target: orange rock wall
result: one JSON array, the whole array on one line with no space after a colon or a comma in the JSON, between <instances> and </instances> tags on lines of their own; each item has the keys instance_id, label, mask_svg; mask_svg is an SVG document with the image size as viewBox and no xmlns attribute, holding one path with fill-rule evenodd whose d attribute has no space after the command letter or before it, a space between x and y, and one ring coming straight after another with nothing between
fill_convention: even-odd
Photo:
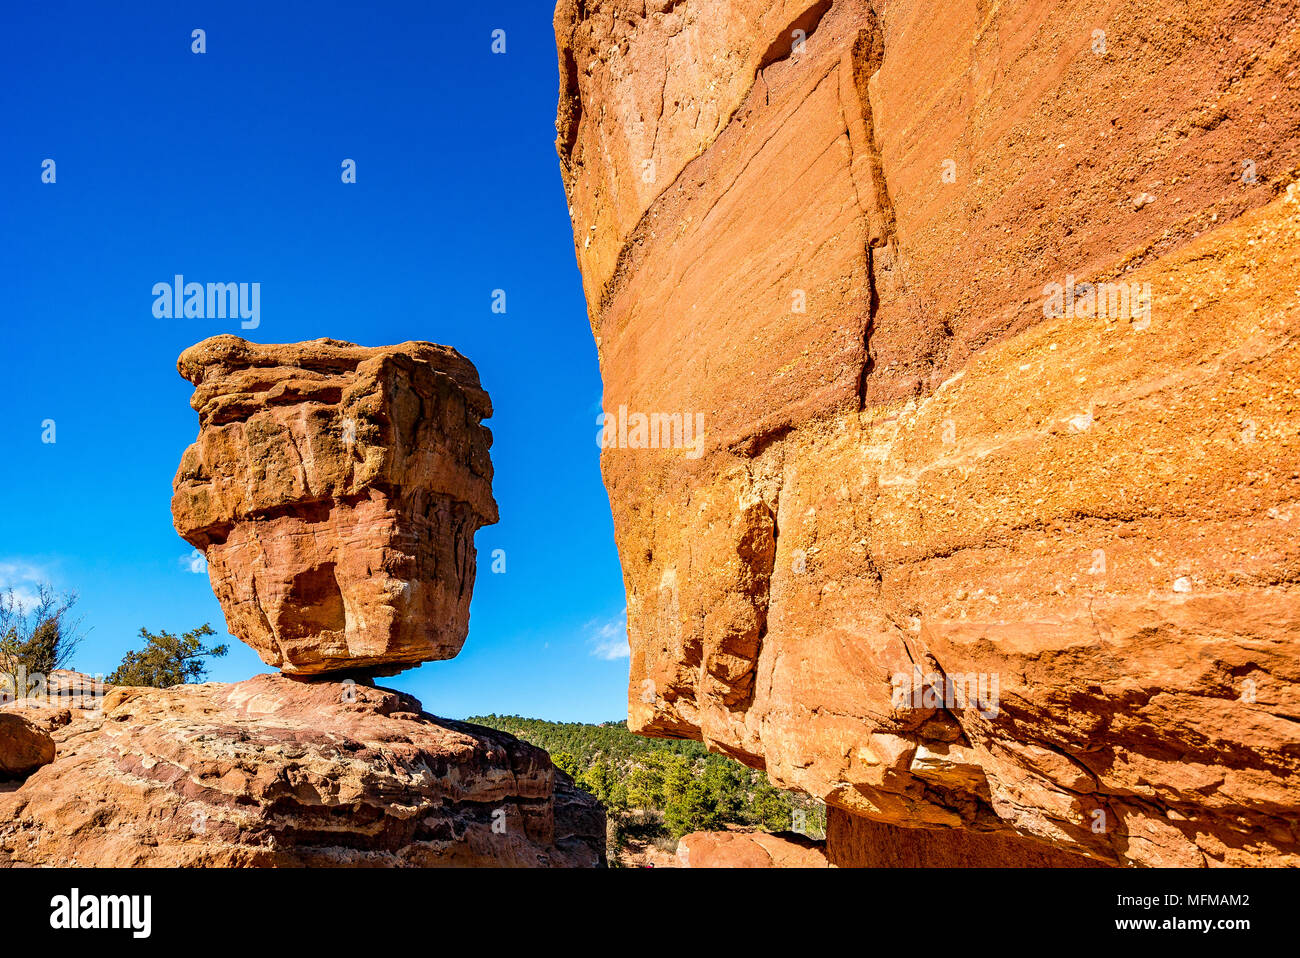
<instances>
[{"instance_id":1,"label":"orange rock wall","mask_svg":"<svg viewBox=\"0 0 1300 958\"><path fill-rule=\"evenodd\" d=\"M624 429L601 455L628 597L631 726L645 734L696 738L862 819L1014 836L1115 865L1299 864L1300 582L1300 292L1300 107L1300 24L1297 3L992 3L561 0L555 15L562 78L557 143L609 413L660 414L659 436ZM700 446L669 431L672 414L705 425Z\"/></svg>"}]
</instances>

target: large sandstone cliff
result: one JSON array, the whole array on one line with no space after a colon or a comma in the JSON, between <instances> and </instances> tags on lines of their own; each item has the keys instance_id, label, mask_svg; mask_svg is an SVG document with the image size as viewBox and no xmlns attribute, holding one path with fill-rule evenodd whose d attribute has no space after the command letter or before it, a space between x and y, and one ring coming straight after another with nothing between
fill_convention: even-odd
<instances>
[{"instance_id":1,"label":"large sandstone cliff","mask_svg":"<svg viewBox=\"0 0 1300 958\"><path fill-rule=\"evenodd\" d=\"M628 598L631 726L645 734L696 738L830 804L832 861L854 863L855 821L985 833L1119 865L1300 864L1300 339L1300 23L1295 0L1189 4L862 0L560 0L555 18L562 81L557 144L609 413L660 415L658 434L624 430L602 455ZM672 413L705 423L702 450L669 433Z\"/></svg>"}]
</instances>

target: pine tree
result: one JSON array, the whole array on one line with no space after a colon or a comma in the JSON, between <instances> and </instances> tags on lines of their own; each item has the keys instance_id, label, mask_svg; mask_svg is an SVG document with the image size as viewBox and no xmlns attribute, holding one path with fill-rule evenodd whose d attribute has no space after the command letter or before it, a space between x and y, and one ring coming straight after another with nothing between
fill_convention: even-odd
<instances>
[{"instance_id":1,"label":"pine tree","mask_svg":"<svg viewBox=\"0 0 1300 958\"><path fill-rule=\"evenodd\" d=\"M143 648L128 652L117 669L108 679L110 684L118 685L164 687L204 681L208 672L203 660L208 657L218 657L226 655L229 648L224 644L209 648L203 646L200 640L217 634L208 623L179 637L165 631L155 635L141 627L139 636L146 641Z\"/></svg>"}]
</instances>

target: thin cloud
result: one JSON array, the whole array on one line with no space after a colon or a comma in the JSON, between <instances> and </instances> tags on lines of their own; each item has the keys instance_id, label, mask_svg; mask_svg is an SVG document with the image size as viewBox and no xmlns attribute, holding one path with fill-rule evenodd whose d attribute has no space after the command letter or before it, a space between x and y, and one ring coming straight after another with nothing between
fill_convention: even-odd
<instances>
[{"instance_id":1,"label":"thin cloud","mask_svg":"<svg viewBox=\"0 0 1300 958\"><path fill-rule=\"evenodd\" d=\"M591 646L591 655L604 660L611 661L630 657L630 648L627 637L627 611L625 607L618 617L602 623L597 622L591 623L588 627L590 634L588 642Z\"/></svg>"},{"instance_id":2,"label":"thin cloud","mask_svg":"<svg viewBox=\"0 0 1300 958\"><path fill-rule=\"evenodd\" d=\"M206 575L208 570L206 558L203 553L196 549L188 555L179 558L179 566L190 573Z\"/></svg>"},{"instance_id":3,"label":"thin cloud","mask_svg":"<svg viewBox=\"0 0 1300 958\"><path fill-rule=\"evenodd\" d=\"M50 576L45 569L35 564L20 560L0 561L0 594L12 592L15 600L22 610L30 609L39 603L39 586L50 581Z\"/></svg>"}]
</instances>

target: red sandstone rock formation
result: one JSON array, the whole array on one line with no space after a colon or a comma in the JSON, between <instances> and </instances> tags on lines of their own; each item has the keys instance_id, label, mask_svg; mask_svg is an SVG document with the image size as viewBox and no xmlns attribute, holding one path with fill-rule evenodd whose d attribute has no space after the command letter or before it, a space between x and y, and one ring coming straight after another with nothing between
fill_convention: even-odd
<instances>
[{"instance_id":1,"label":"red sandstone rock formation","mask_svg":"<svg viewBox=\"0 0 1300 958\"><path fill-rule=\"evenodd\" d=\"M237 684L103 689L84 676L60 671L51 677L45 699L13 702L0 715L0 774L21 780L0 788L0 864L55 866L595 866L605 863L604 809L553 766L545 752L501 732L428 716L411 696L363 684L263 675ZM480 423L492 411L471 364L452 350L422 342L372 350L329 340L285 346L260 346L222 335L185 350L178 367L194 384L201 434L182 459L172 505L178 531L207 555L211 577L233 633L250 643L267 662L297 676L349 670L374 674L457 654L466 635L478 526L497 519L491 491L490 433Z\"/></svg>"},{"instance_id":2,"label":"red sandstone rock formation","mask_svg":"<svg viewBox=\"0 0 1300 958\"><path fill-rule=\"evenodd\" d=\"M265 674L234 685L210 684L167 689L117 688L108 692L101 711L77 710L74 720L53 732L59 758L29 776L19 789L0 794L0 864L111 866L593 866L604 862L604 809L552 766L545 752L495 730L434 718L408 695L346 682L304 682ZM14 715L0 712L0 743L4 730Z\"/></svg>"},{"instance_id":3,"label":"red sandstone rock formation","mask_svg":"<svg viewBox=\"0 0 1300 958\"><path fill-rule=\"evenodd\" d=\"M200 437L185 452L174 483L173 516L178 532L206 555L210 577L232 633L253 647L265 662L289 674L306 675L353 670L387 675L427 660L453 658L465 642L475 569L474 531L498 519L491 491L490 431L480 423L492 409L472 364L450 348L421 342L371 349L327 339L292 345L256 345L226 334L203 341L182 353L177 368L196 387L192 402L199 415Z\"/></svg>"},{"instance_id":4,"label":"red sandstone rock formation","mask_svg":"<svg viewBox=\"0 0 1300 958\"><path fill-rule=\"evenodd\" d=\"M779 835L760 832L723 831L690 833L679 840L676 854L679 867L700 868L828 868L829 864L822 843L797 835Z\"/></svg>"},{"instance_id":5,"label":"red sandstone rock formation","mask_svg":"<svg viewBox=\"0 0 1300 958\"><path fill-rule=\"evenodd\" d=\"M15 778L24 777L55 760L55 747L53 739L40 720L33 721L34 717L10 711L0 712L0 778Z\"/></svg>"},{"instance_id":6,"label":"red sandstone rock formation","mask_svg":"<svg viewBox=\"0 0 1300 958\"><path fill-rule=\"evenodd\" d=\"M661 416L658 441L616 444L601 454L628 595L631 727L646 734L692 737L825 800L837 816L1022 839L1110 864L1300 864L1300 389L1300 187L1300 53L1296 0L1184 4L1047 2L926 4L915 0L560 0L555 17L562 80L557 145L605 388L605 409ZM669 414L704 417L702 456L674 441Z\"/></svg>"}]
</instances>

